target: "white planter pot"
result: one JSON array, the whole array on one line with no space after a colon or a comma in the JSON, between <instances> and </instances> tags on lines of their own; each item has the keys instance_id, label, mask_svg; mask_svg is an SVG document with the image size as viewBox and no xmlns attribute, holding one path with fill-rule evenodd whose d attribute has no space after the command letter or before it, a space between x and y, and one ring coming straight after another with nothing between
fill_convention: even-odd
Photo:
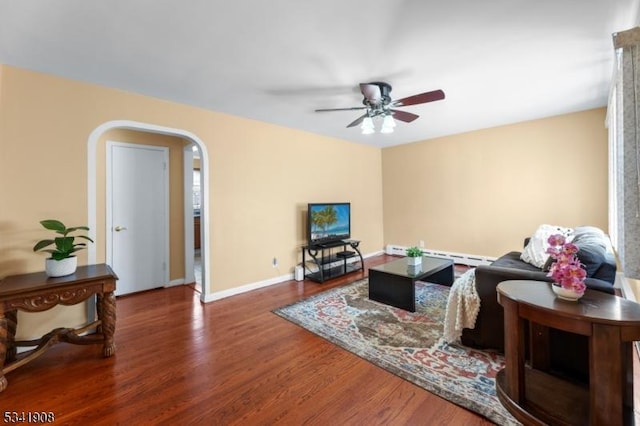
<instances>
[{"instance_id":1,"label":"white planter pot","mask_svg":"<svg viewBox=\"0 0 640 426\"><path fill-rule=\"evenodd\" d=\"M408 265L412 265L412 266L421 264L422 258L423 257L419 256L417 257L407 257L407 261Z\"/></svg>"},{"instance_id":2,"label":"white planter pot","mask_svg":"<svg viewBox=\"0 0 640 426\"><path fill-rule=\"evenodd\" d=\"M555 283L551 285L553 291L557 297L563 300L572 301L576 301L581 298L585 292L579 293L571 289L567 289L560 286Z\"/></svg>"},{"instance_id":3,"label":"white planter pot","mask_svg":"<svg viewBox=\"0 0 640 426\"><path fill-rule=\"evenodd\" d=\"M408 265L407 268L407 274L410 276L414 276L422 272L421 265Z\"/></svg>"},{"instance_id":4,"label":"white planter pot","mask_svg":"<svg viewBox=\"0 0 640 426\"><path fill-rule=\"evenodd\" d=\"M47 258L45 261L45 272L47 276L52 277L60 277L73 274L77 268L77 257L74 256L60 260L55 260L51 258Z\"/></svg>"}]
</instances>

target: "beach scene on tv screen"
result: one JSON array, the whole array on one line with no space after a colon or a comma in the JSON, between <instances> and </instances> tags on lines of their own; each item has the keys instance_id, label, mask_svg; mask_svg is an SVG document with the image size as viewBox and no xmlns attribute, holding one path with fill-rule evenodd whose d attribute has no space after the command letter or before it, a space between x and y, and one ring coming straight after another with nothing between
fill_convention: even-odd
<instances>
[{"instance_id":1,"label":"beach scene on tv screen","mask_svg":"<svg viewBox=\"0 0 640 426\"><path fill-rule=\"evenodd\" d=\"M315 205L310 207L311 233L311 239L314 240L336 237L344 237L349 235L350 231L350 206L347 204L329 204L325 205Z\"/></svg>"}]
</instances>

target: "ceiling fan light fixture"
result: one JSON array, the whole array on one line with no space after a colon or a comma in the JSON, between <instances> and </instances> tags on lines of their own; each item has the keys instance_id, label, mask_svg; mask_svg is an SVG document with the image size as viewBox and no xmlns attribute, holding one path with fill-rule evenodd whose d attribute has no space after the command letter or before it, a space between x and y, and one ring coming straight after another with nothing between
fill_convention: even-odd
<instances>
[{"instance_id":1,"label":"ceiling fan light fixture","mask_svg":"<svg viewBox=\"0 0 640 426\"><path fill-rule=\"evenodd\" d=\"M362 103L364 106L341 108L330 108L316 109L315 112L341 111L365 110L365 113L345 127L350 128L360 125L363 134L370 134L375 133L372 117L382 117L383 121L381 129L381 133L392 133L396 124L395 119L409 124L420 117L416 114L395 108L422 104L437 101L445 99L445 93L440 89L422 93L399 99L393 100L390 95L391 89L391 85L384 82L360 83L360 91L364 97Z\"/></svg>"},{"instance_id":2,"label":"ceiling fan light fixture","mask_svg":"<svg viewBox=\"0 0 640 426\"><path fill-rule=\"evenodd\" d=\"M361 125L362 134L372 134L376 131L375 130L372 118L370 117L365 117Z\"/></svg>"},{"instance_id":3,"label":"ceiling fan light fixture","mask_svg":"<svg viewBox=\"0 0 640 426\"><path fill-rule=\"evenodd\" d=\"M392 116L393 115L385 115L383 121L381 129L381 133L387 134L389 133L393 133L396 124Z\"/></svg>"}]
</instances>

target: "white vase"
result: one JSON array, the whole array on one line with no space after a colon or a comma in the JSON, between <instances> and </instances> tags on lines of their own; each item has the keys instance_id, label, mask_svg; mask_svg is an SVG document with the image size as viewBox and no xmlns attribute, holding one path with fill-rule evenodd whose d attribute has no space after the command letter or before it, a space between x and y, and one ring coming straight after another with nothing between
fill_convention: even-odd
<instances>
[{"instance_id":1,"label":"white vase","mask_svg":"<svg viewBox=\"0 0 640 426\"><path fill-rule=\"evenodd\" d=\"M414 276L422 272L421 265L408 265L407 268L407 274L410 276Z\"/></svg>"},{"instance_id":2,"label":"white vase","mask_svg":"<svg viewBox=\"0 0 640 426\"><path fill-rule=\"evenodd\" d=\"M408 265L413 265L413 266L422 264L421 263L422 259L421 255L416 257L407 257L407 261Z\"/></svg>"},{"instance_id":3,"label":"white vase","mask_svg":"<svg viewBox=\"0 0 640 426\"><path fill-rule=\"evenodd\" d=\"M77 257L74 256L60 260L56 260L48 257L45 261L45 272L48 277L60 277L73 274L77 268Z\"/></svg>"},{"instance_id":4,"label":"white vase","mask_svg":"<svg viewBox=\"0 0 640 426\"><path fill-rule=\"evenodd\" d=\"M584 294L584 292L576 292L575 290L562 287L558 284L552 283L551 287L557 298L568 301L576 301L580 299Z\"/></svg>"}]
</instances>

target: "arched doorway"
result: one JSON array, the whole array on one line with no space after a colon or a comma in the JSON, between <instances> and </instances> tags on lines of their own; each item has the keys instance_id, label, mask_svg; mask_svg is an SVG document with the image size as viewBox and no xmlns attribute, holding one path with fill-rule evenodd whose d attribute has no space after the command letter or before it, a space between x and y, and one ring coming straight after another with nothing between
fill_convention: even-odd
<instances>
[{"instance_id":1,"label":"arched doorway","mask_svg":"<svg viewBox=\"0 0 640 426\"><path fill-rule=\"evenodd\" d=\"M185 130L126 120L117 120L104 123L92 131L88 139L87 169L88 173L87 185L88 215L88 226L94 233L97 225L97 171L96 167L98 142L103 134L113 129L124 129L180 137L195 144L198 148L200 155L200 172L202 180L201 191L201 217L202 239L201 243L202 265L202 282L200 298L202 302L206 301L210 282L209 253L210 244L209 237L209 222L207 218L209 209L209 194L208 181L209 166L208 153L205 145L197 136ZM88 263L96 263L97 251L95 245L88 245ZM193 264L193 249L185 245L185 265ZM189 226L185 222L185 227Z\"/></svg>"}]
</instances>

